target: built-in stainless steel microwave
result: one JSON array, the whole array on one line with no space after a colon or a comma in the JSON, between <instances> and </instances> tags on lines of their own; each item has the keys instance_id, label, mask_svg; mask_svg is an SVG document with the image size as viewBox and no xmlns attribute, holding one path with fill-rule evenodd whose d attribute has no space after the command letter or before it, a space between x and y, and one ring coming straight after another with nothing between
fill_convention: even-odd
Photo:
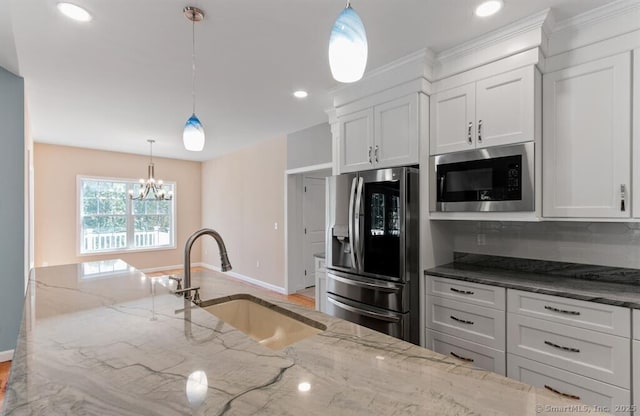
<instances>
[{"instance_id":1,"label":"built-in stainless steel microwave","mask_svg":"<svg viewBox=\"0 0 640 416\"><path fill-rule=\"evenodd\" d=\"M535 211L534 184L534 142L528 142L521 144L491 147L434 156L430 157L430 211L452 212Z\"/></svg>"}]
</instances>

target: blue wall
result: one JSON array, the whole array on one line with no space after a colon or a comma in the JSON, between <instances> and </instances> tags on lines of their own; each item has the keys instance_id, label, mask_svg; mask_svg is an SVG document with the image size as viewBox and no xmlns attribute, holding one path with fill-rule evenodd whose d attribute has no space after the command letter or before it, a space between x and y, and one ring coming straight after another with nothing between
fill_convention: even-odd
<instances>
[{"instance_id":1,"label":"blue wall","mask_svg":"<svg viewBox=\"0 0 640 416\"><path fill-rule=\"evenodd\" d=\"M0 67L0 179L2 196L0 200L0 352L14 349L20 324L24 299L24 163L25 156L24 129L24 80Z\"/></svg>"}]
</instances>

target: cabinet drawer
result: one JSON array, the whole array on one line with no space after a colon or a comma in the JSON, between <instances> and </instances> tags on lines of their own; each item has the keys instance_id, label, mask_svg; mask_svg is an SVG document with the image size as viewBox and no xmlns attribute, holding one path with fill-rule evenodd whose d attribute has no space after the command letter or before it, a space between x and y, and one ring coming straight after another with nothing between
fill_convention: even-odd
<instances>
[{"instance_id":1,"label":"cabinet drawer","mask_svg":"<svg viewBox=\"0 0 640 416\"><path fill-rule=\"evenodd\" d=\"M633 338L637 340L640 340L640 310L634 308L633 313Z\"/></svg>"},{"instance_id":2,"label":"cabinet drawer","mask_svg":"<svg viewBox=\"0 0 640 416\"><path fill-rule=\"evenodd\" d=\"M475 283L433 276L427 276L427 294L439 296L455 300L459 300L481 306L489 307L502 310L505 310L505 296L506 289L501 287L494 286Z\"/></svg>"},{"instance_id":3,"label":"cabinet drawer","mask_svg":"<svg viewBox=\"0 0 640 416\"><path fill-rule=\"evenodd\" d=\"M506 375L505 368L506 360L504 351L497 350L452 336L426 329L426 347L441 354L456 358L475 367L495 372L502 375Z\"/></svg>"},{"instance_id":4,"label":"cabinet drawer","mask_svg":"<svg viewBox=\"0 0 640 416\"><path fill-rule=\"evenodd\" d=\"M509 352L515 354L564 369L582 375L616 385L628 389L630 385L630 343L629 339L542 320L509 313L507 317L508 325L508 334L507 347Z\"/></svg>"},{"instance_id":5,"label":"cabinet drawer","mask_svg":"<svg viewBox=\"0 0 640 416\"><path fill-rule=\"evenodd\" d=\"M483 307L435 296L427 296L427 328L435 330L499 350L505 350L505 312L490 308Z\"/></svg>"},{"instance_id":6,"label":"cabinet drawer","mask_svg":"<svg viewBox=\"0 0 640 416\"><path fill-rule=\"evenodd\" d=\"M621 307L542 294L509 289L507 295L507 306L508 312L539 318L554 322L562 323L577 327L625 337L630 337L630 309Z\"/></svg>"},{"instance_id":7,"label":"cabinet drawer","mask_svg":"<svg viewBox=\"0 0 640 416\"><path fill-rule=\"evenodd\" d=\"M621 388L540 363L507 353L507 373L509 377L534 386L563 394L577 397L574 402L579 406L581 402L598 407L602 410L608 409L609 412L618 415L630 415L626 408L630 403L630 394L629 390ZM621 411L615 412L617 405Z\"/></svg>"}]
</instances>

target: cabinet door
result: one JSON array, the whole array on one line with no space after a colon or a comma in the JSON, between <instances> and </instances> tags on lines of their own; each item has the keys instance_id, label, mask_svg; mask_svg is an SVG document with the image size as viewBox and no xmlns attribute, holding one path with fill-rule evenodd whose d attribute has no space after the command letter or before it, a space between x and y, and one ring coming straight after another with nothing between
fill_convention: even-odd
<instances>
[{"instance_id":1,"label":"cabinet door","mask_svg":"<svg viewBox=\"0 0 640 416\"><path fill-rule=\"evenodd\" d=\"M475 148L475 138L476 131L474 122L475 118L475 82L466 85L432 95L430 109L430 151L431 155L471 149Z\"/></svg>"},{"instance_id":2,"label":"cabinet door","mask_svg":"<svg viewBox=\"0 0 640 416\"><path fill-rule=\"evenodd\" d=\"M535 84L535 67L530 66L476 82L476 148L530 141L534 140Z\"/></svg>"},{"instance_id":3,"label":"cabinet door","mask_svg":"<svg viewBox=\"0 0 640 416\"><path fill-rule=\"evenodd\" d=\"M340 127L340 172L343 173L371 169L373 160L373 109L368 109L363 111L344 116L339 119Z\"/></svg>"},{"instance_id":4,"label":"cabinet door","mask_svg":"<svg viewBox=\"0 0 640 416\"><path fill-rule=\"evenodd\" d=\"M633 360L633 377L632 384L633 388L632 397L632 403L634 406L634 414L640 414L640 341L634 340L633 343L633 350L632 354Z\"/></svg>"},{"instance_id":5,"label":"cabinet door","mask_svg":"<svg viewBox=\"0 0 640 416\"><path fill-rule=\"evenodd\" d=\"M633 81L633 143L632 148L634 149L633 168L633 178L640 178L640 48L636 48L633 53L634 58L633 69L634 67ZM640 181L634 181L633 186L633 193L634 197L633 202L633 216L636 218L640 218ZM637 413L640 415L640 408Z\"/></svg>"},{"instance_id":6,"label":"cabinet door","mask_svg":"<svg viewBox=\"0 0 640 416\"><path fill-rule=\"evenodd\" d=\"M374 162L377 168L382 168L417 164L419 157L418 147L419 139L418 130L419 108L418 99L419 95L417 93L374 107L374 114L375 125L374 134Z\"/></svg>"},{"instance_id":7,"label":"cabinet door","mask_svg":"<svg viewBox=\"0 0 640 416\"><path fill-rule=\"evenodd\" d=\"M543 81L544 110L543 119L543 216L550 217L617 218L630 216L630 162L631 138L630 125L631 107L630 84L631 70L629 52L546 74Z\"/></svg>"}]
</instances>

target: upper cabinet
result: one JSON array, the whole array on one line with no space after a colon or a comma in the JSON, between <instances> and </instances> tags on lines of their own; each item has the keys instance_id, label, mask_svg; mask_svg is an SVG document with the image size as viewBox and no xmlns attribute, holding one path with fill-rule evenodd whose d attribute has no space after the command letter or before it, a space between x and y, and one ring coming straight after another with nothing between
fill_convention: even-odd
<instances>
[{"instance_id":1,"label":"upper cabinet","mask_svg":"<svg viewBox=\"0 0 640 416\"><path fill-rule=\"evenodd\" d=\"M631 55L627 52L621 54L545 74L543 81L543 217L604 218L630 218L631 147Z\"/></svg>"},{"instance_id":2,"label":"upper cabinet","mask_svg":"<svg viewBox=\"0 0 640 416\"><path fill-rule=\"evenodd\" d=\"M353 113L338 117L339 129L339 149L340 173L350 172L380 168L417 164L419 159L419 132L420 92L412 94Z\"/></svg>"},{"instance_id":3,"label":"upper cabinet","mask_svg":"<svg viewBox=\"0 0 640 416\"><path fill-rule=\"evenodd\" d=\"M430 154L433 155L485 147L531 141L535 140L535 128L536 88L540 88L535 66L531 65L526 67L514 70L455 88L436 93L431 98Z\"/></svg>"}]
</instances>

